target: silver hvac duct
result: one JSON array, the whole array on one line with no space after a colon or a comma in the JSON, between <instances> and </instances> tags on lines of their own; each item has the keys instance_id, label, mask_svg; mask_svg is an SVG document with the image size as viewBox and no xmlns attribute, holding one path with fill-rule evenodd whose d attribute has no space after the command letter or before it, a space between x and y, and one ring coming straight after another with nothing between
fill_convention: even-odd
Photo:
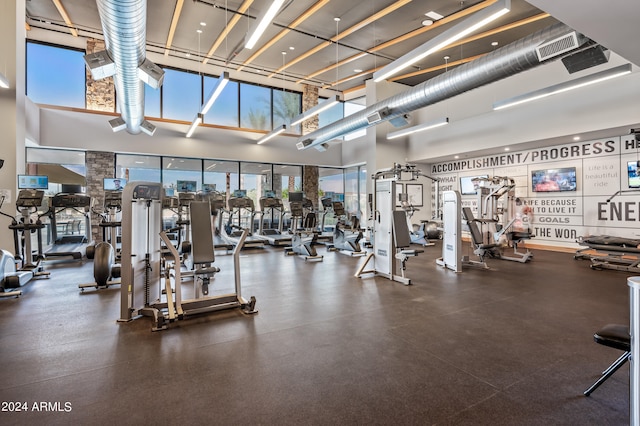
<instances>
[{"instance_id":1,"label":"silver hvac duct","mask_svg":"<svg viewBox=\"0 0 640 426\"><path fill-rule=\"evenodd\" d=\"M336 138L403 115L482 86L533 68L541 64L541 59L556 58L562 53L573 50L588 40L584 36L576 34L574 30L562 23L558 23L489 53L484 56L424 82L404 92L381 101L367 108L299 138L297 145L299 150L317 146ZM540 45L544 45L547 49L541 52Z\"/></svg>"},{"instance_id":2,"label":"silver hvac duct","mask_svg":"<svg viewBox=\"0 0 640 426\"><path fill-rule=\"evenodd\" d=\"M126 128L128 133L137 134L143 131L151 136L155 130L155 126L144 120L144 82L156 89L161 85L165 72L146 58L146 22L147 0L96 0L102 25L106 51L86 55L85 59L94 79L98 79L113 76L115 85L118 104L121 112L121 117L110 121L111 127L115 132Z\"/></svg>"}]
</instances>

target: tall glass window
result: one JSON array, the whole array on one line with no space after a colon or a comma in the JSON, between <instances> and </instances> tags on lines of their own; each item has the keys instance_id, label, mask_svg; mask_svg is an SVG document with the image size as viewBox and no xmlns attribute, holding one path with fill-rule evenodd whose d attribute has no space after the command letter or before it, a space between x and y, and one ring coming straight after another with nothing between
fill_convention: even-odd
<instances>
[{"instance_id":1,"label":"tall glass window","mask_svg":"<svg viewBox=\"0 0 640 426\"><path fill-rule=\"evenodd\" d=\"M347 117L355 113L365 109L365 102L364 98L360 98L360 99L344 103L344 117ZM352 140L366 135L366 129L362 129L345 135L344 140Z\"/></svg>"},{"instance_id":2,"label":"tall glass window","mask_svg":"<svg viewBox=\"0 0 640 426\"><path fill-rule=\"evenodd\" d=\"M196 192L202 189L202 160L198 159L162 157L162 170L163 168L162 181L163 185L168 191L168 193L189 192Z\"/></svg>"},{"instance_id":3,"label":"tall glass window","mask_svg":"<svg viewBox=\"0 0 640 426\"><path fill-rule=\"evenodd\" d=\"M127 182L133 181L161 182L161 164L160 157L155 156L135 155L130 155L118 154L116 157L116 166L115 177L127 179Z\"/></svg>"},{"instance_id":4,"label":"tall glass window","mask_svg":"<svg viewBox=\"0 0 640 426\"><path fill-rule=\"evenodd\" d=\"M187 121L191 122L199 111L202 104L202 98L201 75L170 69L165 69L165 75L162 87L162 112L163 118Z\"/></svg>"},{"instance_id":5,"label":"tall glass window","mask_svg":"<svg viewBox=\"0 0 640 426\"><path fill-rule=\"evenodd\" d=\"M273 190L276 192L276 196L283 199L287 204L289 196L289 193L293 191L302 191L302 166L282 165L273 165Z\"/></svg>"},{"instance_id":6,"label":"tall glass window","mask_svg":"<svg viewBox=\"0 0 640 426\"><path fill-rule=\"evenodd\" d=\"M358 166L345 169L344 177L345 183L345 192L344 201L345 209L350 215L354 213L357 217L361 217L358 188L359 186L359 179Z\"/></svg>"},{"instance_id":7,"label":"tall glass window","mask_svg":"<svg viewBox=\"0 0 640 426\"><path fill-rule=\"evenodd\" d=\"M363 215L367 214L367 205L368 201L367 188L367 179L368 179L366 167L364 166L359 166L359 200L360 210ZM371 213L369 211L369 216ZM363 223L363 220L360 221Z\"/></svg>"},{"instance_id":8,"label":"tall glass window","mask_svg":"<svg viewBox=\"0 0 640 426\"><path fill-rule=\"evenodd\" d=\"M329 168L319 167L319 198L317 205L321 205L321 199L328 196L335 200L339 200L343 199L344 193L344 174L343 169L335 168ZM328 226L336 225L337 219L332 215L326 215L324 225Z\"/></svg>"},{"instance_id":9,"label":"tall glass window","mask_svg":"<svg viewBox=\"0 0 640 426\"><path fill-rule=\"evenodd\" d=\"M239 127L239 84L233 81L229 81L209 111L204 118L205 123L234 127ZM204 81L204 97L209 96L217 79L209 76L205 76Z\"/></svg>"},{"instance_id":10,"label":"tall glass window","mask_svg":"<svg viewBox=\"0 0 640 426\"><path fill-rule=\"evenodd\" d=\"M330 124L344 117L344 102L339 102L339 103L324 111L319 114L319 128ZM325 100L326 99L319 99L319 103Z\"/></svg>"},{"instance_id":11,"label":"tall glass window","mask_svg":"<svg viewBox=\"0 0 640 426\"><path fill-rule=\"evenodd\" d=\"M145 102L144 115L148 117L161 118L161 88L157 89L154 89L149 86L145 84Z\"/></svg>"},{"instance_id":12,"label":"tall glass window","mask_svg":"<svg viewBox=\"0 0 640 426\"><path fill-rule=\"evenodd\" d=\"M265 194L265 191L273 190L272 183L272 165L268 163L249 163L241 162L240 189L247 190L247 196L253 200L257 211L259 208L259 198Z\"/></svg>"},{"instance_id":13,"label":"tall glass window","mask_svg":"<svg viewBox=\"0 0 640 426\"><path fill-rule=\"evenodd\" d=\"M26 49L27 63L27 95L33 102L38 103L78 108L86 108L85 86L86 82L85 64L83 57L86 52L29 42Z\"/></svg>"},{"instance_id":14,"label":"tall glass window","mask_svg":"<svg viewBox=\"0 0 640 426\"><path fill-rule=\"evenodd\" d=\"M275 89L273 91L273 122L274 128L288 122L301 113L302 97L300 93L286 91ZM300 133L300 125L296 125L294 129L288 129L289 132L296 132Z\"/></svg>"},{"instance_id":15,"label":"tall glass window","mask_svg":"<svg viewBox=\"0 0 640 426\"><path fill-rule=\"evenodd\" d=\"M254 85L242 83L240 86L240 127L245 128L261 130L272 130L271 115L271 89Z\"/></svg>"},{"instance_id":16,"label":"tall glass window","mask_svg":"<svg viewBox=\"0 0 640 426\"><path fill-rule=\"evenodd\" d=\"M239 188L239 163L234 161L208 160L204 160L203 167L204 167L203 178L204 184L215 185L215 190L222 193L226 193L227 200L233 192Z\"/></svg>"}]
</instances>

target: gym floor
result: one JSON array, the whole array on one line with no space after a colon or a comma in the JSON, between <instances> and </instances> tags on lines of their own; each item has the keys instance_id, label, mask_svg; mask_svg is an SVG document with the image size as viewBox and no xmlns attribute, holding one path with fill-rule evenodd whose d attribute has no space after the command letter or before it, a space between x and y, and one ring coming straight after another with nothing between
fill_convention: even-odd
<instances>
[{"instance_id":1,"label":"gym floor","mask_svg":"<svg viewBox=\"0 0 640 426\"><path fill-rule=\"evenodd\" d=\"M466 269L458 275L434 264L441 251L439 245L408 261L407 274L414 282L410 287L378 277L361 279L352 276L363 259L317 249L324 256L324 262L306 262L274 248L243 251L241 258L243 296L256 296L259 313L248 317L237 310L214 313L171 324L167 331L152 332L149 317L119 324L119 285L106 290L78 292L77 284L92 281L92 262L50 264L51 279L30 282L19 299L0 299L0 402L1 425L230 424L298 425L303 424L538 425L623 425L629 422L629 393L628 364L617 372L588 398L581 394L621 352L593 343L593 333L607 323L629 323L627 272L590 270L588 261L574 260L572 254L534 250L534 259L527 264L489 259L490 270ZM221 269L213 285L222 292L232 284L232 256L218 255L216 263ZM184 292L192 291L191 283L184 283Z\"/></svg>"}]
</instances>

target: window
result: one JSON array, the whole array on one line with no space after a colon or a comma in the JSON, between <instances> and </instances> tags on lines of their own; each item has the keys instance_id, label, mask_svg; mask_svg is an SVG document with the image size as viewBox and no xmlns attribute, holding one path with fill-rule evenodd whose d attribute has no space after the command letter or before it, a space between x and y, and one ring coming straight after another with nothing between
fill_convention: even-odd
<instances>
[{"instance_id":1,"label":"window","mask_svg":"<svg viewBox=\"0 0 640 426\"><path fill-rule=\"evenodd\" d=\"M234 161L204 160L204 167L203 180L204 184L215 185L215 190L222 193L226 193L227 200L233 192L239 188L239 163Z\"/></svg>"},{"instance_id":2,"label":"window","mask_svg":"<svg viewBox=\"0 0 640 426\"><path fill-rule=\"evenodd\" d=\"M319 196L318 205L322 205L320 200L324 197L331 196L335 201L339 200L344 192L344 174L343 169L333 168L327 168L319 167ZM335 225L337 219L332 215L330 216L326 215L324 222L325 226Z\"/></svg>"},{"instance_id":3,"label":"window","mask_svg":"<svg viewBox=\"0 0 640 426\"><path fill-rule=\"evenodd\" d=\"M343 118L344 116L344 102L339 102L339 103L324 111L319 114L319 127L323 127ZM319 103L320 103L327 99L319 99Z\"/></svg>"},{"instance_id":4,"label":"window","mask_svg":"<svg viewBox=\"0 0 640 426\"><path fill-rule=\"evenodd\" d=\"M345 183L345 192L344 203L345 209L350 215L355 214L358 218L360 215L359 190L359 180L358 167L349 167L344 171Z\"/></svg>"},{"instance_id":5,"label":"window","mask_svg":"<svg viewBox=\"0 0 640 426\"><path fill-rule=\"evenodd\" d=\"M247 196L253 200L256 210L259 209L259 198L264 195L265 191L272 190L272 165L268 163L245 163L241 163L240 188L247 191Z\"/></svg>"},{"instance_id":6,"label":"window","mask_svg":"<svg viewBox=\"0 0 640 426\"><path fill-rule=\"evenodd\" d=\"M115 177L123 178L127 180L127 182L134 181L161 182L161 176L160 157L139 155L124 155L118 154L116 157L116 166Z\"/></svg>"},{"instance_id":7,"label":"window","mask_svg":"<svg viewBox=\"0 0 640 426\"><path fill-rule=\"evenodd\" d=\"M165 73L164 81L162 87L162 114L163 118L192 122L196 115L199 111L202 104L201 87L201 79L200 75L171 69L164 69Z\"/></svg>"},{"instance_id":8,"label":"window","mask_svg":"<svg viewBox=\"0 0 640 426\"><path fill-rule=\"evenodd\" d=\"M145 102L144 115L148 117L161 118L161 96L160 98L161 89L155 89L145 84Z\"/></svg>"},{"instance_id":9,"label":"window","mask_svg":"<svg viewBox=\"0 0 640 426\"><path fill-rule=\"evenodd\" d=\"M240 127L261 130L272 130L271 115L271 90L268 88L242 83L240 86Z\"/></svg>"},{"instance_id":10,"label":"window","mask_svg":"<svg viewBox=\"0 0 640 426\"><path fill-rule=\"evenodd\" d=\"M181 192L196 192L202 189L202 160L198 159L162 157L162 167L163 171L162 178L162 182L164 187L174 193Z\"/></svg>"},{"instance_id":11,"label":"window","mask_svg":"<svg viewBox=\"0 0 640 426\"><path fill-rule=\"evenodd\" d=\"M204 122L207 123L232 127L239 127L239 96L238 92L239 88L239 84L233 81L229 81L209 111L204 118ZM218 79L213 77L205 76L204 81L204 96L208 97Z\"/></svg>"},{"instance_id":12,"label":"window","mask_svg":"<svg viewBox=\"0 0 640 426\"><path fill-rule=\"evenodd\" d=\"M86 108L85 92L86 78L84 57L84 52L29 42L27 46L27 95L33 102L38 103L78 108Z\"/></svg>"},{"instance_id":13,"label":"window","mask_svg":"<svg viewBox=\"0 0 640 426\"><path fill-rule=\"evenodd\" d=\"M366 108L364 102L366 102L364 98L360 98L360 99L344 103L344 116L347 117ZM343 137L345 141L352 140L366 135L366 129L362 129L348 134Z\"/></svg>"},{"instance_id":14,"label":"window","mask_svg":"<svg viewBox=\"0 0 640 426\"><path fill-rule=\"evenodd\" d=\"M274 128L288 122L293 118L300 114L301 110L301 102L302 98L300 93L286 91L274 89L273 92L273 122ZM300 133L301 125L297 125L294 129L288 129L289 132L296 132Z\"/></svg>"},{"instance_id":15,"label":"window","mask_svg":"<svg viewBox=\"0 0 640 426\"><path fill-rule=\"evenodd\" d=\"M288 202L289 195L288 194L293 191L302 191L302 166L282 165L273 165L273 169L274 177L273 176L274 183L273 187L277 197L282 198L285 202Z\"/></svg>"}]
</instances>

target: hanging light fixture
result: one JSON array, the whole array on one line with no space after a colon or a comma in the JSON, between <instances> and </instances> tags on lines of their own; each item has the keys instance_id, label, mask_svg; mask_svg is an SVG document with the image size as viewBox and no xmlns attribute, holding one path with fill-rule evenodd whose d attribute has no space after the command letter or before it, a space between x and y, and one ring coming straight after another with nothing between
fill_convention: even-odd
<instances>
[{"instance_id":1,"label":"hanging light fixture","mask_svg":"<svg viewBox=\"0 0 640 426\"><path fill-rule=\"evenodd\" d=\"M374 81L379 82L386 79L427 56L445 47L493 21L503 15L509 12L511 7L511 0L502 0L474 14L458 24L434 37L425 43L392 62L373 74Z\"/></svg>"},{"instance_id":2,"label":"hanging light fixture","mask_svg":"<svg viewBox=\"0 0 640 426\"><path fill-rule=\"evenodd\" d=\"M294 126L310 118L315 116L337 104L340 102L339 95L334 95L313 107L300 114L292 119L290 123L291 126Z\"/></svg>"},{"instance_id":3,"label":"hanging light fixture","mask_svg":"<svg viewBox=\"0 0 640 426\"><path fill-rule=\"evenodd\" d=\"M267 10L266 10L260 15L258 17L252 26L249 32L250 35L245 45L245 48L250 49L254 47L258 40L264 32L282 6L285 0L274 0Z\"/></svg>"},{"instance_id":4,"label":"hanging light fixture","mask_svg":"<svg viewBox=\"0 0 640 426\"><path fill-rule=\"evenodd\" d=\"M583 87L631 73L632 68L631 64L627 63L610 69L558 84L500 101L493 104L493 110L498 110L506 108L553 95Z\"/></svg>"},{"instance_id":5,"label":"hanging light fixture","mask_svg":"<svg viewBox=\"0 0 640 426\"><path fill-rule=\"evenodd\" d=\"M218 78L215 84L206 101L201 108L200 113L204 115L208 112L225 87L229 81L229 73L225 70Z\"/></svg>"},{"instance_id":6,"label":"hanging light fixture","mask_svg":"<svg viewBox=\"0 0 640 426\"><path fill-rule=\"evenodd\" d=\"M420 124L409 128L403 129L393 132L387 134L387 139L390 140L398 138L404 136L424 131L438 127L446 125L450 122L448 117L444 117L436 120Z\"/></svg>"}]
</instances>

